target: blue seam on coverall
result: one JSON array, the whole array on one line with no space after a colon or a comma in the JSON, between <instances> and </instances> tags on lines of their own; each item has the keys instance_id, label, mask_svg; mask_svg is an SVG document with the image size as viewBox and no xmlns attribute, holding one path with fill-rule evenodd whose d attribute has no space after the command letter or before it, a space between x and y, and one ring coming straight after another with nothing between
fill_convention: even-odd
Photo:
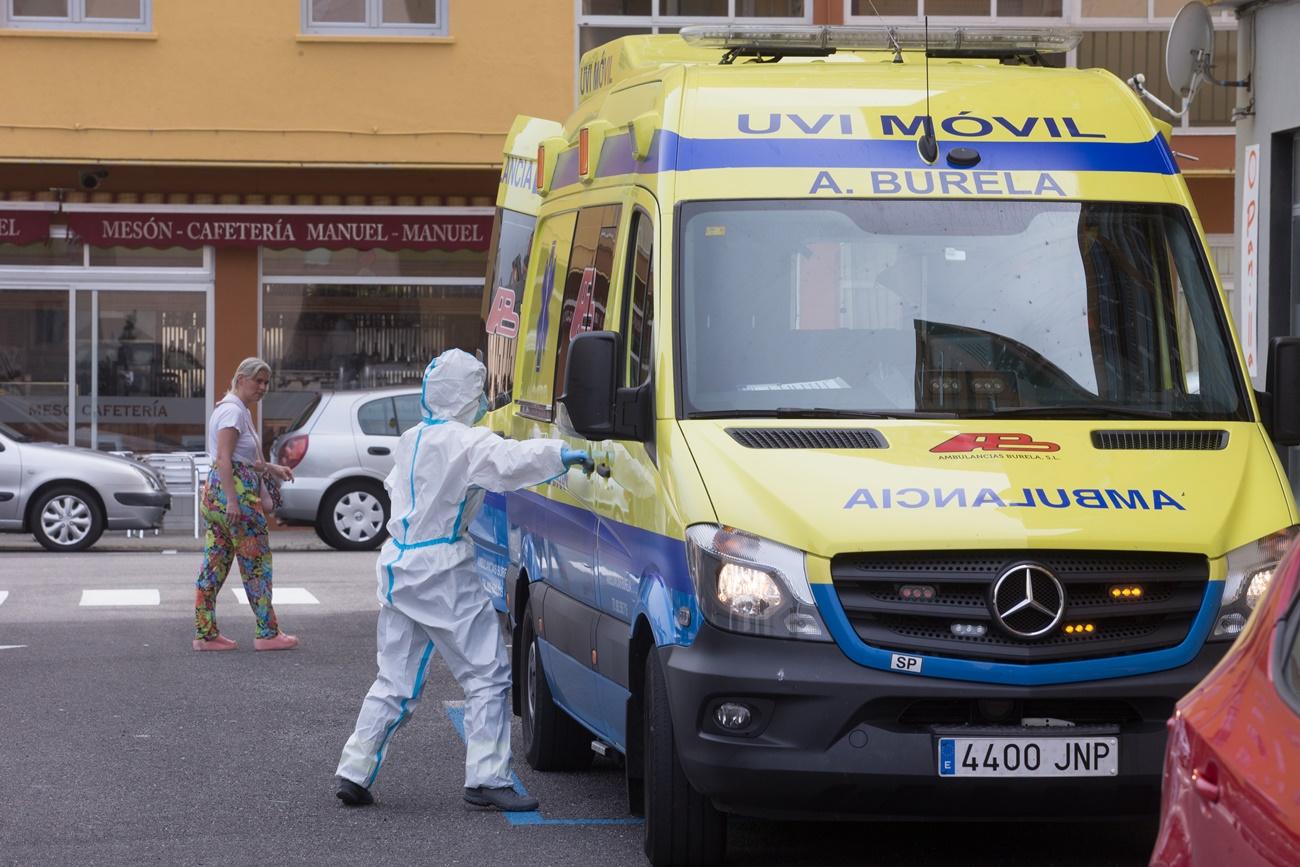
<instances>
[{"instance_id":1,"label":"blue seam on coverall","mask_svg":"<svg viewBox=\"0 0 1300 867\"><path fill-rule=\"evenodd\" d=\"M411 491L411 503L407 513L402 517L403 533L404 541L409 531L409 518L415 512L414 470L419 447L425 428L421 428L417 436L408 473ZM404 542L400 543L393 539L394 545L399 549L399 556L385 566L389 579L388 586L385 599L388 603L393 604L392 595L395 583L395 576L392 566L400 561L405 554Z\"/></svg>"},{"instance_id":2,"label":"blue seam on coverall","mask_svg":"<svg viewBox=\"0 0 1300 867\"><path fill-rule=\"evenodd\" d=\"M434 642L430 640L422 656L411 697L402 699L397 719L387 727L377 752L376 763L363 786L368 789L372 784L382 764L384 751L390 737L409 715L407 711L409 701L413 699L418 700L422 692L427 671L427 665L434 648Z\"/></svg>"},{"instance_id":3,"label":"blue seam on coverall","mask_svg":"<svg viewBox=\"0 0 1300 867\"><path fill-rule=\"evenodd\" d=\"M423 413L426 418L432 418L432 411L427 404L426 399L425 390L427 386L427 378L430 372L436 368L436 358L429 363L422 378L421 389L420 403Z\"/></svg>"}]
</instances>

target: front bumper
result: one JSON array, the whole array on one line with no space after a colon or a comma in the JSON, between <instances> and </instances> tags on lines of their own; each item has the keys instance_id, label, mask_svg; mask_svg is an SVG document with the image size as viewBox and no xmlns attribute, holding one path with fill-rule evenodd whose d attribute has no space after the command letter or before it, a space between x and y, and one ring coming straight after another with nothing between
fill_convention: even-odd
<instances>
[{"instance_id":1,"label":"front bumper","mask_svg":"<svg viewBox=\"0 0 1300 867\"><path fill-rule=\"evenodd\" d=\"M150 529L161 527L164 516L171 504L171 497L167 492L145 491L114 492L111 503L106 503L106 528L111 530Z\"/></svg>"},{"instance_id":2,"label":"front bumper","mask_svg":"<svg viewBox=\"0 0 1300 867\"><path fill-rule=\"evenodd\" d=\"M962 682L878 670L854 664L834 644L756 638L724 632L706 624L691 647L664 647L670 708L682 767L692 784L727 812L783 818L943 817L954 818L1094 817L1151 814L1158 809L1167 720L1176 701L1205 676L1226 650L1227 644L1207 644L1189 664L1173 670L1141 676L1049 686L1020 687ZM936 769L939 735L1046 737L1067 734L1060 729L1021 727L1017 718L995 731L909 721L908 713L921 700L1062 701L1081 707L1090 702L1118 702L1133 710L1129 720L1118 723L1119 771L1113 778L967 779L940 778ZM712 720L712 710L723 700L743 700L758 711L749 736L726 735Z\"/></svg>"}]
</instances>

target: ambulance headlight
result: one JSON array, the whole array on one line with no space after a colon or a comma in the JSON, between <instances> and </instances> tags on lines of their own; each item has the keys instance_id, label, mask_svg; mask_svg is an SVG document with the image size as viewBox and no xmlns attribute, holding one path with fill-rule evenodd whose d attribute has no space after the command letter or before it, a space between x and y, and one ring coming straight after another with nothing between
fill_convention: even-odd
<instances>
[{"instance_id":1,"label":"ambulance headlight","mask_svg":"<svg viewBox=\"0 0 1300 867\"><path fill-rule=\"evenodd\" d=\"M718 525L698 524L686 529L688 563L702 612L709 622L722 629L754 635L822 641L831 640L814 602L805 567L805 554L797 549Z\"/></svg>"},{"instance_id":2,"label":"ambulance headlight","mask_svg":"<svg viewBox=\"0 0 1300 867\"><path fill-rule=\"evenodd\" d=\"M1223 596L1212 634L1211 640L1232 640L1240 633L1271 582L1273 574L1279 562L1300 530L1300 526L1292 526L1259 539L1231 551L1226 555L1227 565Z\"/></svg>"}]
</instances>

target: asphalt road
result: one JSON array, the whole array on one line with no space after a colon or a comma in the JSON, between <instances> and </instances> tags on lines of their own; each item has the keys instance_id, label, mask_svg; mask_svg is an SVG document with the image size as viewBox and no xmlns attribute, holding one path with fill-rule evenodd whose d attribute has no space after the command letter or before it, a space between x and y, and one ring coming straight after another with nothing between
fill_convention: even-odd
<instances>
[{"instance_id":1,"label":"asphalt road","mask_svg":"<svg viewBox=\"0 0 1300 867\"><path fill-rule=\"evenodd\" d=\"M540 813L516 818L465 809L461 800L463 749L455 725L460 690L439 661L431 672L420 710L392 742L369 809L345 810L331 794L331 774L374 671L374 554L284 550L275 557L281 626L303 640L298 651L252 653L252 614L227 584L217 605L222 631L242 644L234 653L202 654L191 652L193 581L200 556L192 551L54 555L11 547L0 551L0 861L0 865L488 864L641 865L641 827L626 816L620 768L605 759L583 774L541 774L516 761L521 783L543 801ZM728 863L751 865L1145 865L1155 831L1152 823L1063 824L917 823L836 824L782 823L732 818ZM87 605L82 601L129 601L121 597L84 596L85 590L157 590L157 604ZM134 601L152 603L147 591Z\"/></svg>"}]
</instances>

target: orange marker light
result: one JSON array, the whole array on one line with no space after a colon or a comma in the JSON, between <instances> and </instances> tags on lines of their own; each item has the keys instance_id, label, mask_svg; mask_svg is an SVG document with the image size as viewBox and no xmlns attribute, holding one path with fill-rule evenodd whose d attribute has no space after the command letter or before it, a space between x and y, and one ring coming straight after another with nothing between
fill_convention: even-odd
<instances>
[{"instance_id":1,"label":"orange marker light","mask_svg":"<svg viewBox=\"0 0 1300 867\"><path fill-rule=\"evenodd\" d=\"M589 129L585 127L580 130L579 143L579 174L584 178L588 176L589 162Z\"/></svg>"}]
</instances>

